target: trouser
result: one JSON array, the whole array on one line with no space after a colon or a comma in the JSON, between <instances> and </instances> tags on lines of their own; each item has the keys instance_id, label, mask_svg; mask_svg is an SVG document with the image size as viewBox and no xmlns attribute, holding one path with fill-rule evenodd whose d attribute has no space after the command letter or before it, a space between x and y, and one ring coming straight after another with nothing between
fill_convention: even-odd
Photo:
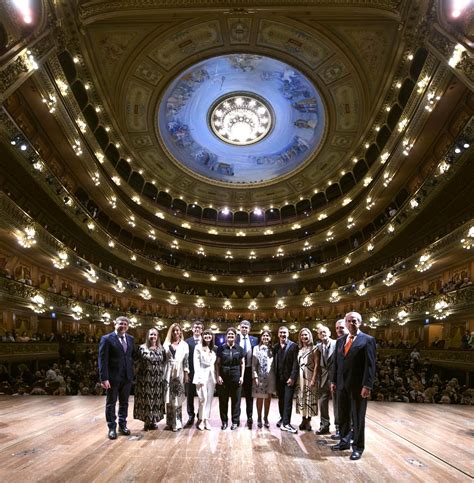
<instances>
[{"instance_id":1,"label":"trouser","mask_svg":"<svg viewBox=\"0 0 474 483\"><path fill-rule=\"evenodd\" d=\"M123 380L121 381L111 382L111 386L106 393L106 402L105 413L107 424L110 429L116 429L116 402L119 401L118 418L120 426L126 426L128 411L128 401L132 385L131 381Z\"/></svg>"},{"instance_id":2,"label":"trouser","mask_svg":"<svg viewBox=\"0 0 474 483\"><path fill-rule=\"evenodd\" d=\"M242 388L242 394L245 398L246 402L246 409L247 419L252 419L253 415L253 408L252 385L252 367L245 367L244 378Z\"/></svg>"},{"instance_id":3,"label":"trouser","mask_svg":"<svg viewBox=\"0 0 474 483\"><path fill-rule=\"evenodd\" d=\"M321 428L330 428L329 404L330 394L329 387L324 386L320 388L319 397L320 420L320 424Z\"/></svg>"},{"instance_id":4,"label":"trouser","mask_svg":"<svg viewBox=\"0 0 474 483\"><path fill-rule=\"evenodd\" d=\"M286 425L290 424L292 411L294 391L295 391L295 386L288 386L286 381L277 380L276 386L278 398L280 417L282 425Z\"/></svg>"},{"instance_id":5,"label":"trouser","mask_svg":"<svg viewBox=\"0 0 474 483\"><path fill-rule=\"evenodd\" d=\"M210 380L205 384L200 384L196 385L198 400L199 398L199 403L198 416L199 420L210 419L210 415L214 392L215 387L215 383Z\"/></svg>"},{"instance_id":6,"label":"trouser","mask_svg":"<svg viewBox=\"0 0 474 483\"><path fill-rule=\"evenodd\" d=\"M173 405L174 404L166 403L166 424L169 428L174 429L182 429L182 407Z\"/></svg>"},{"instance_id":7,"label":"trouser","mask_svg":"<svg viewBox=\"0 0 474 483\"><path fill-rule=\"evenodd\" d=\"M337 392L339 426L341 441L345 444L350 445L351 439L351 430L353 431L352 436L353 441L352 446L353 449L363 453L365 446L365 418L367 406L367 399L360 396L360 393L349 391L344 389Z\"/></svg>"},{"instance_id":8,"label":"trouser","mask_svg":"<svg viewBox=\"0 0 474 483\"><path fill-rule=\"evenodd\" d=\"M225 382L220 386L219 391L219 406L221 421L227 423L228 419L228 402L229 396L231 399L231 410L232 414L231 416L233 424L239 424L240 420L241 387L238 382L223 381Z\"/></svg>"},{"instance_id":9,"label":"trouser","mask_svg":"<svg viewBox=\"0 0 474 483\"><path fill-rule=\"evenodd\" d=\"M196 395L196 385L192 383L186 383L185 386L186 393L187 399L187 413L189 418L194 418L195 416L194 403L194 398ZM190 380L192 380L193 375L189 375Z\"/></svg>"}]
</instances>

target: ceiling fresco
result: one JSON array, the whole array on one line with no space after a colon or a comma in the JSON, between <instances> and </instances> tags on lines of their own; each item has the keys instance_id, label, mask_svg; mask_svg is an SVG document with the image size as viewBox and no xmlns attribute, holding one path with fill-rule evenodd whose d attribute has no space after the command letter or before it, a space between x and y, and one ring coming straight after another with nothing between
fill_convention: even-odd
<instances>
[{"instance_id":1,"label":"ceiling fresco","mask_svg":"<svg viewBox=\"0 0 474 483\"><path fill-rule=\"evenodd\" d=\"M208 178L230 183L256 183L275 179L292 171L309 159L321 141L324 132L325 114L321 97L312 83L297 69L281 61L264 56L243 53L216 57L203 61L189 68L176 78L164 93L158 115L159 132L167 149L174 159L190 170ZM231 144L215 135L209 123L209 113L217 100L234 93L245 93L261 99L271 108L272 127L271 132L255 143L247 145Z\"/></svg>"}]
</instances>

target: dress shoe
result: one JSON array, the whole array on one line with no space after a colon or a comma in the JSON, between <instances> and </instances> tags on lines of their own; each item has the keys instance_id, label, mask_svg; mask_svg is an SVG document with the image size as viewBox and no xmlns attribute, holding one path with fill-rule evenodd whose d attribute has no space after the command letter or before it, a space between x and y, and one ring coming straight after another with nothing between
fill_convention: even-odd
<instances>
[{"instance_id":1,"label":"dress shoe","mask_svg":"<svg viewBox=\"0 0 474 483\"><path fill-rule=\"evenodd\" d=\"M126 426L119 426L119 432L124 435L127 436L128 436L132 433L131 432Z\"/></svg>"},{"instance_id":2,"label":"dress shoe","mask_svg":"<svg viewBox=\"0 0 474 483\"><path fill-rule=\"evenodd\" d=\"M330 432L329 427L320 427L316 432L315 430L315 434L319 435L323 435L331 433Z\"/></svg>"},{"instance_id":3,"label":"dress shoe","mask_svg":"<svg viewBox=\"0 0 474 483\"><path fill-rule=\"evenodd\" d=\"M350 445L341 442L339 443L331 446L331 450L334 451L340 451L350 449Z\"/></svg>"},{"instance_id":4,"label":"dress shoe","mask_svg":"<svg viewBox=\"0 0 474 483\"><path fill-rule=\"evenodd\" d=\"M226 430L228 425L227 422L223 422L221 426L221 430Z\"/></svg>"},{"instance_id":5,"label":"dress shoe","mask_svg":"<svg viewBox=\"0 0 474 483\"><path fill-rule=\"evenodd\" d=\"M194 417L190 417L186 423L184 427L187 428L192 427L194 422Z\"/></svg>"},{"instance_id":6,"label":"dress shoe","mask_svg":"<svg viewBox=\"0 0 474 483\"><path fill-rule=\"evenodd\" d=\"M231 428L231 430L235 430L239 425L236 423L232 423L230 430Z\"/></svg>"},{"instance_id":7,"label":"dress shoe","mask_svg":"<svg viewBox=\"0 0 474 483\"><path fill-rule=\"evenodd\" d=\"M110 440L114 440L117 439L117 433L115 429L110 429L108 433L108 437Z\"/></svg>"},{"instance_id":8,"label":"dress shoe","mask_svg":"<svg viewBox=\"0 0 474 483\"><path fill-rule=\"evenodd\" d=\"M355 450L351 453L350 460L359 460L361 458L362 454L362 452Z\"/></svg>"},{"instance_id":9,"label":"dress shoe","mask_svg":"<svg viewBox=\"0 0 474 483\"><path fill-rule=\"evenodd\" d=\"M282 424L282 419L280 419L276 424L277 427L280 428Z\"/></svg>"},{"instance_id":10,"label":"dress shoe","mask_svg":"<svg viewBox=\"0 0 474 483\"><path fill-rule=\"evenodd\" d=\"M341 439L341 437L339 431L335 431L337 432L335 434L330 436L330 437L332 440L336 440L336 441Z\"/></svg>"},{"instance_id":11,"label":"dress shoe","mask_svg":"<svg viewBox=\"0 0 474 483\"><path fill-rule=\"evenodd\" d=\"M298 432L299 431L290 424L285 424L287 425L283 425L280 427L281 431L284 431L289 432L293 434L297 434Z\"/></svg>"}]
</instances>

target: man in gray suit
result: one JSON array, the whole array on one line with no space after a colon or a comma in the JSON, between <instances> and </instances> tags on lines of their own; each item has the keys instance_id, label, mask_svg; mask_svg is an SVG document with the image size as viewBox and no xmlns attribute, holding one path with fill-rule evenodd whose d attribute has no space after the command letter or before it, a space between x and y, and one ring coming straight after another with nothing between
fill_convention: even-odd
<instances>
[{"instance_id":1,"label":"man in gray suit","mask_svg":"<svg viewBox=\"0 0 474 483\"><path fill-rule=\"evenodd\" d=\"M332 339L330 329L326 326L318 325L318 334L320 341L316 344L316 348L320 353L320 371L318 388L319 390L320 420L320 427L316 432L317 435L329 434L330 430L329 402L330 396L330 376L334 361L334 353L336 345L336 340ZM337 404L334 404L334 415L336 430L338 429Z\"/></svg>"}]
</instances>

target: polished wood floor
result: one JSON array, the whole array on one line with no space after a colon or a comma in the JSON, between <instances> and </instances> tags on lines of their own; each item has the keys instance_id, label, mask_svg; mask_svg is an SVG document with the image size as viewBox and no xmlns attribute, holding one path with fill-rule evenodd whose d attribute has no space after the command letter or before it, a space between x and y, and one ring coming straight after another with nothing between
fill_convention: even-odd
<instances>
[{"instance_id":1,"label":"polished wood floor","mask_svg":"<svg viewBox=\"0 0 474 483\"><path fill-rule=\"evenodd\" d=\"M277 400L272 401L271 428L250 430L242 426L235 431L221 431L219 426L217 400L213 400L213 430L202 432L194 428L175 433L163 430L163 421L155 432L144 432L142 423L130 418L128 423L133 435L112 441L107 439L104 417L104 397L0 396L0 481L5 482L143 482L147 481L188 482L258 482L354 481L359 482L410 482L414 481L433 482L473 481L473 450L474 420L472 407L369 402L366 433L366 450L361 461L349 461L349 451L335 453L330 450L331 439L306 432L295 435L281 432L274 423L277 419ZM293 415L293 422L299 424L299 415ZM318 426L318 418L314 418L312 427Z\"/></svg>"}]
</instances>

